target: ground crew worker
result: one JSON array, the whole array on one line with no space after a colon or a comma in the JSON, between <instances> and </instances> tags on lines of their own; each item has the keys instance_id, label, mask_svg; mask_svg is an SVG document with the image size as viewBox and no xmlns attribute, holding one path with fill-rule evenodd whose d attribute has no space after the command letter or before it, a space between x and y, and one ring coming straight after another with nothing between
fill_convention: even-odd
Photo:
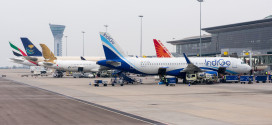
<instances>
[{"instance_id":1,"label":"ground crew worker","mask_svg":"<svg viewBox=\"0 0 272 125\"><path fill-rule=\"evenodd\" d=\"M161 78L162 82L166 82L164 81L164 77Z\"/></svg>"}]
</instances>

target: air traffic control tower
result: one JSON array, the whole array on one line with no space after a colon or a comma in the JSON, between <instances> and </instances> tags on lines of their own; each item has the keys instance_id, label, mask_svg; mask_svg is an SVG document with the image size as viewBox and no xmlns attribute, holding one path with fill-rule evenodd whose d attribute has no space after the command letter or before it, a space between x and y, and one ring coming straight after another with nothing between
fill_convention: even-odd
<instances>
[{"instance_id":1,"label":"air traffic control tower","mask_svg":"<svg viewBox=\"0 0 272 125\"><path fill-rule=\"evenodd\" d=\"M62 56L62 40L63 34L65 27L66 26L62 25L49 24L51 30L54 38L54 52L55 56Z\"/></svg>"}]
</instances>

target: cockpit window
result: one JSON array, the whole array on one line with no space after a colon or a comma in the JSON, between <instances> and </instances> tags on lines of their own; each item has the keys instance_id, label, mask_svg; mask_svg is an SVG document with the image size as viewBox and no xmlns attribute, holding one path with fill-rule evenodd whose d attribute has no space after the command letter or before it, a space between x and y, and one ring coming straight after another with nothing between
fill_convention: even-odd
<instances>
[{"instance_id":1,"label":"cockpit window","mask_svg":"<svg viewBox=\"0 0 272 125\"><path fill-rule=\"evenodd\" d=\"M246 64L246 63L242 61L241 64Z\"/></svg>"}]
</instances>

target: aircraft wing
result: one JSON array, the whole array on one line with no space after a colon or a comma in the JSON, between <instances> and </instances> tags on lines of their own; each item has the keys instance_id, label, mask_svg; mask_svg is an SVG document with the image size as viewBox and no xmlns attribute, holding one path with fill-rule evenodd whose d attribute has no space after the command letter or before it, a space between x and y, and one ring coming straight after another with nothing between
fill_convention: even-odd
<instances>
[{"instance_id":1,"label":"aircraft wing","mask_svg":"<svg viewBox=\"0 0 272 125\"><path fill-rule=\"evenodd\" d=\"M106 64L108 64L116 67L121 66L121 62L113 61L109 61L111 60L107 61L106 60Z\"/></svg>"},{"instance_id":2,"label":"aircraft wing","mask_svg":"<svg viewBox=\"0 0 272 125\"><path fill-rule=\"evenodd\" d=\"M183 53L186 61L188 65L182 72L187 72L191 73L198 72L202 72L204 71L197 66L192 63L189 59L185 53Z\"/></svg>"}]
</instances>

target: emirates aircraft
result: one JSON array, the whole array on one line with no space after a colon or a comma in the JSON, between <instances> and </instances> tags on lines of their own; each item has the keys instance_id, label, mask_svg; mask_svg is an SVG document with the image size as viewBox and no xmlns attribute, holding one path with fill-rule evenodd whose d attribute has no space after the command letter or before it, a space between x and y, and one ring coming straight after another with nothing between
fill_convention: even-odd
<instances>
[{"instance_id":1,"label":"emirates aircraft","mask_svg":"<svg viewBox=\"0 0 272 125\"><path fill-rule=\"evenodd\" d=\"M12 50L13 54L17 57L13 58L9 58L12 62L25 65L30 66L37 66L37 63L36 63L32 61L27 60L23 57L29 56L19 48L10 42L9 43L10 45L13 50L13 52Z\"/></svg>"}]
</instances>

